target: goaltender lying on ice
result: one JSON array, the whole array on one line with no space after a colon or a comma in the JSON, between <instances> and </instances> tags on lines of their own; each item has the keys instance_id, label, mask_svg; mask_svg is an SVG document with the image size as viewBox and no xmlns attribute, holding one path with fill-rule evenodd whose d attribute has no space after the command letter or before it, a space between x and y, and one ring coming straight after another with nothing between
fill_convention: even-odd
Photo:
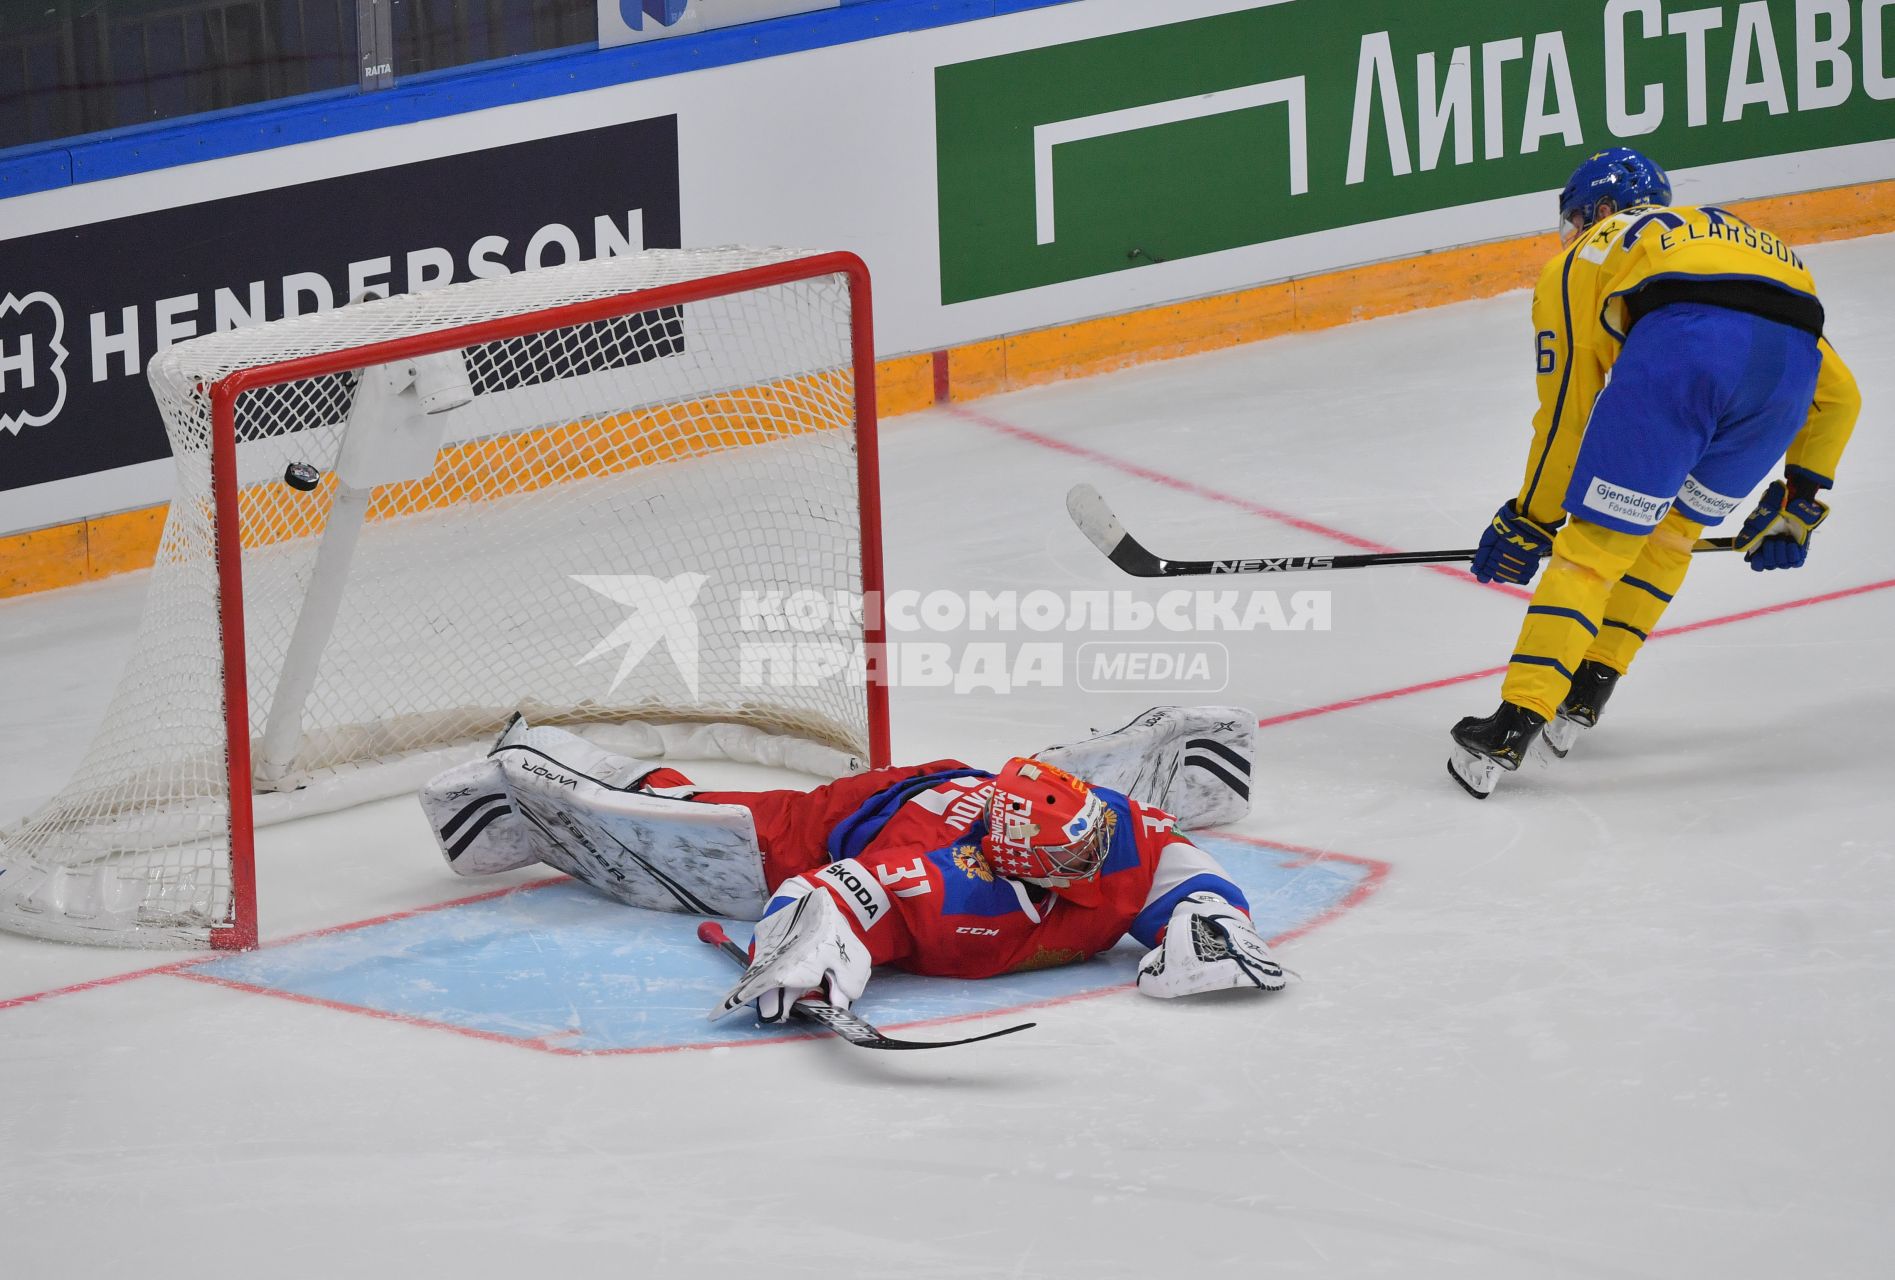
<instances>
[{"instance_id":1,"label":"goaltender lying on ice","mask_svg":"<svg viewBox=\"0 0 1895 1280\"><path fill-rule=\"evenodd\" d=\"M1138 966L1139 991L1170 997L1238 987L1280 990L1286 976L1250 923L1246 898L1213 859L1177 829L1229 823L1248 813L1254 714L1231 707L1159 707L1117 730L1013 760L995 774L952 760L871 770L809 790L734 792L701 789L676 769L616 754L560 728L530 727L517 715L485 758L448 770L423 787L420 800L451 869L478 876L544 862L620 902L647 908L758 921L750 968L710 1016L753 1003L764 1021L784 1021L797 997L814 990L844 1008L861 994L876 963L921 974L973 978L1075 962L1112 947L1128 933L1151 949Z\"/></svg>"}]
</instances>

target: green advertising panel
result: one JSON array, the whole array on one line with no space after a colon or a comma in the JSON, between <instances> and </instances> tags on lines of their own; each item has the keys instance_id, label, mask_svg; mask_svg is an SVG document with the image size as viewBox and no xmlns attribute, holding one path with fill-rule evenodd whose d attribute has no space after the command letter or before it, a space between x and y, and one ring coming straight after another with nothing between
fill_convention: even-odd
<instances>
[{"instance_id":1,"label":"green advertising panel","mask_svg":"<svg viewBox=\"0 0 1895 1280\"><path fill-rule=\"evenodd\" d=\"M948 304L1406 214L1558 188L1584 156L1613 144L1634 145L1673 169L1895 137L1895 0L1643 0L1525 5L1503 0L1290 0L1220 15L941 66L935 73L942 302Z\"/></svg>"}]
</instances>

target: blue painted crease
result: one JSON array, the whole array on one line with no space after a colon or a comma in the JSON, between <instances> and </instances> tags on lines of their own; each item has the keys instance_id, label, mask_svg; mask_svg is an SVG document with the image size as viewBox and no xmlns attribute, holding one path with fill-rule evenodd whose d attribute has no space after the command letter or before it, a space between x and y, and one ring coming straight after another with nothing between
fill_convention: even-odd
<instances>
[{"instance_id":1,"label":"blue painted crease","mask_svg":"<svg viewBox=\"0 0 1895 1280\"><path fill-rule=\"evenodd\" d=\"M365 1010L572 1051L623 1051L801 1036L802 1029L761 1030L740 1013L713 1025L704 1016L736 977L729 960L695 939L696 918L624 908L565 880L539 888L216 960L195 972ZM1082 964L974 981L918 977L890 970L879 971L859 1007L865 1017L888 1026L997 1011L1124 986L1132 980L1142 947L1130 942ZM1260 932L1267 937L1287 934L1341 907L1372 873L1371 865L1351 860L1309 860L1302 855L1211 836L1198 837L1244 890ZM733 935L745 939L751 926L734 923Z\"/></svg>"}]
</instances>

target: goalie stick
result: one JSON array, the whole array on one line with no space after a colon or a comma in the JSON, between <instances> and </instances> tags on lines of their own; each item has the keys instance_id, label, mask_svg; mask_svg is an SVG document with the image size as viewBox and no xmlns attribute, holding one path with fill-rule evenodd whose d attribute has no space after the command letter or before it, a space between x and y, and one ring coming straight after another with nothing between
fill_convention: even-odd
<instances>
[{"instance_id":1,"label":"goalie stick","mask_svg":"<svg viewBox=\"0 0 1895 1280\"><path fill-rule=\"evenodd\" d=\"M1029 1022L978 1035L950 1041L914 1041L887 1036L873 1025L852 1012L812 995L805 995L793 1004L793 1014L801 1019L819 1024L851 1044L860 1047L885 1050L914 1050L956 1046L995 1038L1034 1027L1036 1023ZM700 924L696 934L702 942L717 947L747 970L751 961L747 953L729 937L717 922L706 920Z\"/></svg>"},{"instance_id":2,"label":"goalie stick","mask_svg":"<svg viewBox=\"0 0 1895 1280\"><path fill-rule=\"evenodd\" d=\"M1157 556L1128 532L1096 489L1084 483L1074 485L1067 495L1067 510L1074 524L1108 559L1131 577L1221 576L1472 561L1475 549L1183 560ZM1699 552L1735 550L1737 539L1730 537L1697 540L1692 550Z\"/></svg>"}]
</instances>

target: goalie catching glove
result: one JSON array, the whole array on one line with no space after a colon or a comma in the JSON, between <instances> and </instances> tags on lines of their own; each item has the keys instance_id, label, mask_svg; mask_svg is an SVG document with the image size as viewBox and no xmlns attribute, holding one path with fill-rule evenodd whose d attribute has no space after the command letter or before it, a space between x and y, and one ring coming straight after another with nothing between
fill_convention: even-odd
<instances>
[{"instance_id":1,"label":"goalie catching glove","mask_svg":"<svg viewBox=\"0 0 1895 1280\"><path fill-rule=\"evenodd\" d=\"M1137 983L1140 993L1159 998L1174 998L1212 991L1251 986L1268 991L1283 989L1288 979L1245 914L1215 893L1197 892L1181 900L1171 914L1162 944L1147 954L1139 968Z\"/></svg>"},{"instance_id":2,"label":"goalie catching glove","mask_svg":"<svg viewBox=\"0 0 1895 1280\"><path fill-rule=\"evenodd\" d=\"M713 1022L754 1001L760 1023L787 1022L797 999L813 993L837 1008L847 1009L866 987L872 968L867 947L855 936L828 893L814 888L792 903L765 916L756 927L750 966L709 1015Z\"/></svg>"}]
</instances>

